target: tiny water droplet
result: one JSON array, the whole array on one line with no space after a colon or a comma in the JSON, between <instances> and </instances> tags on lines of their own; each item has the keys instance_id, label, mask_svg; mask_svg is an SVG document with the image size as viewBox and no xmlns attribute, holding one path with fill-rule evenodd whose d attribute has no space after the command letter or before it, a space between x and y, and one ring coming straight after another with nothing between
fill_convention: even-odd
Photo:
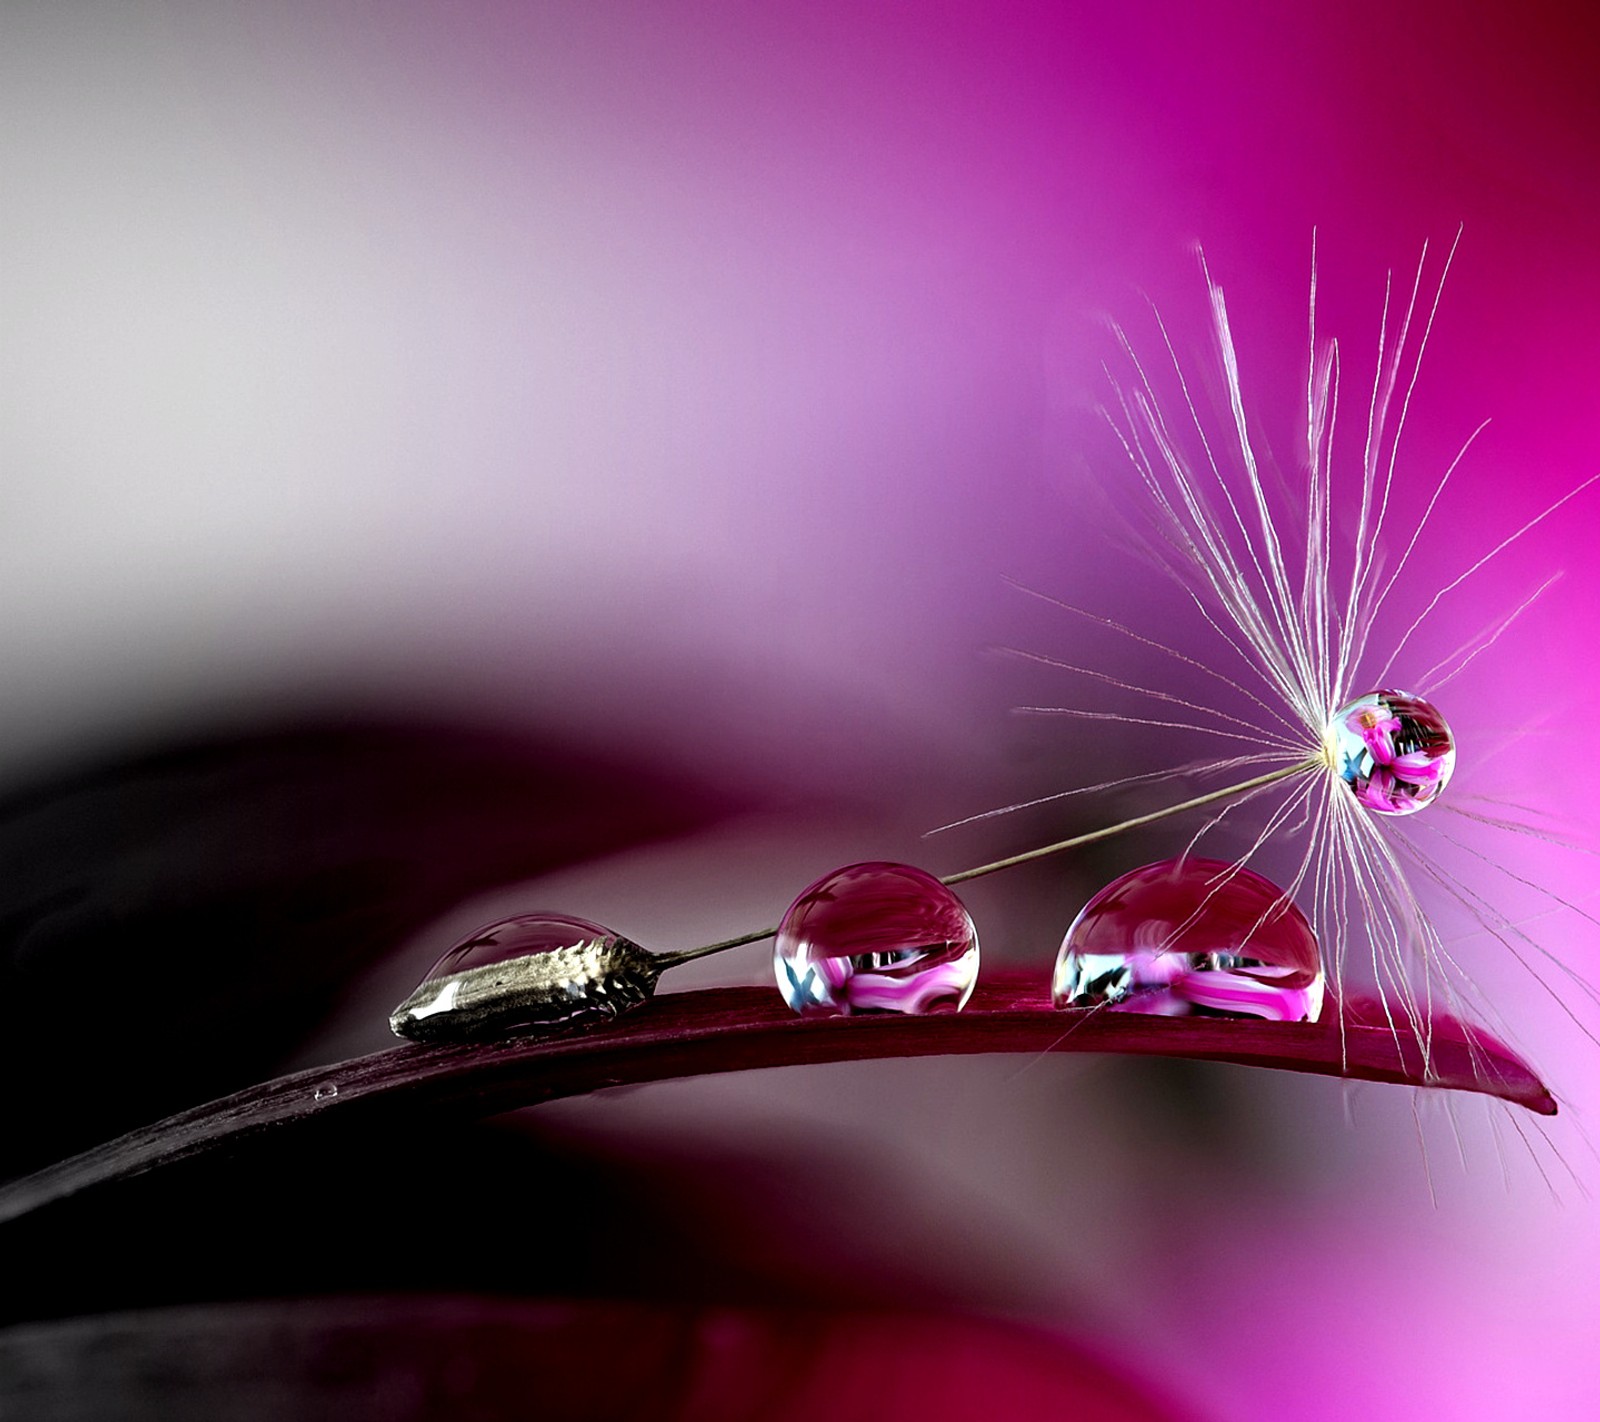
<instances>
[{"instance_id":1,"label":"tiny water droplet","mask_svg":"<svg viewBox=\"0 0 1600 1422\"><path fill-rule=\"evenodd\" d=\"M556 1025L594 1017L612 1018L652 996L659 968L651 954L618 933L582 918L550 913L528 913L490 923L465 937L441 955L414 993L390 1014L391 1029L398 1035L422 1041L502 1037L530 1027Z\"/></svg>"},{"instance_id":2,"label":"tiny water droplet","mask_svg":"<svg viewBox=\"0 0 1600 1422\"><path fill-rule=\"evenodd\" d=\"M1285 1021L1316 1021L1323 1005L1324 976L1316 938L1304 915L1273 883L1250 870L1211 859L1183 858L1153 863L1121 876L1093 897L1072 923L1058 952L1053 981L1053 1001L1058 1008L1098 1007L1157 1015L1245 1016Z\"/></svg>"},{"instance_id":3,"label":"tiny water droplet","mask_svg":"<svg viewBox=\"0 0 1600 1422\"><path fill-rule=\"evenodd\" d=\"M923 1013L960 1010L971 996L979 968L979 945L975 925L957 896L930 873L902 864L871 862L849 865L824 876L802 892L783 917L773 950L777 984L787 1004L803 1016L846 1015L861 1012Z\"/></svg>"},{"instance_id":4,"label":"tiny water droplet","mask_svg":"<svg viewBox=\"0 0 1600 1422\"><path fill-rule=\"evenodd\" d=\"M1382 690L1357 698L1339 709L1328 724L1327 743L1331 766L1365 808L1381 815L1412 814L1434 800L1449 781L1456 761L1455 740L1449 726L1433 703L1405 692Z\"/></svg>"},{"instance_id":5,"label":"tiny water droplet","mask_svg":"<svg viewBox=\"0 0 1600 1422\"><path fill-rule=\"evenodd\" d=\"M327 1084L316 1088L313 1094L315 1101L322 1101L337 1097L339 1089L336 1084Z\"/></svg>"}]
</instances>

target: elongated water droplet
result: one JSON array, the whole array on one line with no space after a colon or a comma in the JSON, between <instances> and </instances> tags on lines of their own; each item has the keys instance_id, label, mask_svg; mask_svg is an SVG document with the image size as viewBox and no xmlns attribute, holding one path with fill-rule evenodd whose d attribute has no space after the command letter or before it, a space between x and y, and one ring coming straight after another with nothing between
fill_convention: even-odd
<instances>
[{"instance_id":1,"label":"elongated water droplet","mask_svg":"<svg viewBox=\"0 0 1600 1422\"><path fill-rule=\"evenodd\" d=\"M902 864L870 862L847 866L822 877L803 892L784 915L775 944L774 963L778 986L789 1006L802 1015L847 1015L860 1012L922 1013L960 1010L972 994L980 963L976 928L957 895L927 872Z\"/></svg>"},{"instance_id":2,"label":"elongated water droplet","mask_svg":"<svg viewBox=\"0 0 1600 1422\"><path fill-rule=\"evenodd\" d=\"M422 1041L503 1036L530 1027L556 1025L596 1017L611 1018L651 997L660 969L650 953L610 929L583 919L550 913L529 913L485 925L449 949L428 972L418 989L391 1014L390 1025L395 1034Z\"/></svg>"},{"instance_id":3,"label":"elongated water droplet","mask_svg":"<svg viewBox=\"0 0 1600 1422\"><path fill-rule=\"evenodd\" d=\"M1366 809L1384 815L1406 815L1421 809L1437 797L1447 783L1455 767L1456 749L1452 731L1435 705L1406 692L1382 690L1353 700L1338 710L1329 723L1325 741L1332 767Z\"/></svg>"},{"instance_id":4,"label":"elongated water droplet","mask_svg":"<svg viewBox=\"0 0 1600 1422\"><path fill-rule=\"evenodd\" d=\"M1209 1015L1255 1017L1286 1021L1315 1021L1321 1012L1325 980L1316 938L1303 914L1274 884L1252 871L1212 859L1184 858L1153 863L1119 877L1091 899L1068 930L1056 960L1052 997L1057 1008L1099 1007L1159 1015Z\"/></svg>"}]
</instances>

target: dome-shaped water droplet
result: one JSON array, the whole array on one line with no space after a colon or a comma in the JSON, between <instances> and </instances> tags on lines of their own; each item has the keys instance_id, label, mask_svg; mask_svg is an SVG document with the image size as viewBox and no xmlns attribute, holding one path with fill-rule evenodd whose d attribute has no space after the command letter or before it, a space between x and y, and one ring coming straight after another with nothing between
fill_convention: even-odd
<instances>
[{"instance_id":1,"label":"dome-shaped water droplet","mask_svg":"<svg viewBox=\"0 0 1600 1422\"><path fill-rule=\"evenodd\" d=\"M1357 800L1370 811L1390 815L1408 815L1428 805L1446 786L1456 762L1454 734L1436 707L1426 700L1404 692L1384 690L1371 693L1348 703L1334 714L1327 729L1326 742L1333 771L1349 785Z\"/></svg>"},{"instance_id":2,"label":"dome-shaped water droplet","mask_svg":"<svg viewBox=\"0 0 1600 1422\"><path fill-rule=\"evenodd\" d=\"M1316 938L1304 916L1279 888L1253 871L1212 859L1184 858L1153 863L1124 875L1093 896L1070 927L1057 955L1052 996L1057 1008L1097 1007L1167 1016L1195 1014L1256 1017L1286 1021L1316 1021L1323 1005L1324 977Z\"/></svg>"},{"instance_id":3,"label":"dome-shaped water droplet","mask_svg":"<svg viewBox=\"0 0 1600 1422\"><path fill-rule=\"evenodd\" d=\"M902 864L872 862L849 865L824 876L801 893L784 916L775 943L774 962L778 986L789 1006L803 1015L839 1015L875 1011L917 1014L963 1008L973 991L979 967L979 943L973 922L956 894L925 871Z\"/></svg>"},{"instance_id":4,"label":"dome-shaped water droplet","mask_svg":"<svg viewBox=\"0 0 1600 1422\"><path fill-rule=\"evenodd\" d=\"M390 1025L396 1034L423 1041L505 1035L530 1026L554 1025L592 1017L613 1017L652 996L659 967L651 955L633 942L598 924L563 914L530 913L495 922L475 931L446 951L424 978L417 990L391 1014Z\"/></svg>"}]
</instances>

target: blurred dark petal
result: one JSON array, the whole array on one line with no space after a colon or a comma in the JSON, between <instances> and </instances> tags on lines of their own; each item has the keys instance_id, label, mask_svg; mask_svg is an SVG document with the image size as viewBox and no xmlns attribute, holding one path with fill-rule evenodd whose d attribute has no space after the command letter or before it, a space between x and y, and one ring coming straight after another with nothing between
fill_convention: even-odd
<instances>
[{"instance_id":1,"label":"blurred dark petal","mask_svg":"<svg viewBox=\"0 0 1600 1422\"><path fill-rule=\"evenodd\" d=\"M409 1130L384 1137L342 1129L267 1137L226 1159L190 1163L51 1206L12 1231L7 1246L8 1297L0 1308L0 1322L213 1300L344 1292L437 1291L723 1303L954 1306L973 1297L956 1248L939 1249L965 1225L962 1219L931 1220L921 1232L908 1220L885 1232L841 1205L890 1188L873 1170L807 1146L761 1155L735 1144L674 1157L645 1146L610 1159L588 1136L547 1132L532 1118L521 1128L442 1128L420 1114ZM63 1269L62 1260L78 1254L96 1261L93 1270Z\"/></svg>"},{"instance_id":2,"label":"blurred dark petal","mask_svg":"<svg viewBox=\"0 0 1600 1422\"><path fill-rule=\"evenodd\" d=\"M1028 1331L963 1320L973 1310L1015 1316L1020 1296L979 1286L964 1245L977 1224L969 1210L921 1209L903 1196L891 1220L858 1206L897 1193L879 1165L802 1145L680 1150L646 1146L611 1155L586 1134L547 1129L535 1112L499 1124L444 1130L419 1119L413 1134L384 1141L343 1132L260 1143L231 1160L198 1162L51 1207L9 1238L0 1348L0 1414L145 1417L491 1417L536 1414L550 1418L1075 1417L1106 1420L1173 1417L1093 1359Z\"/></svg>"},{"instance_id":3,"label":"blurred dark petal","mask_svg":"<svg viewBox=\"0 0 1600 1422\"><path fill-rule=\"evenodd\" d=\"M1161 1422L1185 1415L1154 1402L1092 1358L1059 1341L978 1321L900 1314L666 1308L614 1303L530 1302L483 1298L333 1298L124 1315L0 1334L0 1404L76 1419L337 1419L342 1422L539 1417L554 1422L625 1422L629 1419L761 1419L784 1422L1005 1417L1010 1422L1069 1418L1081 1422Z\"/></svg>"},{"instance_id":4,"label":"blurred dark petal","mask_svg":"<svg viewBox=\"0 0 1600 1422\"><path fill-rule=\"evenodd\" d=\"M429 920L470 896L547 870L709 823L729 808L728 796L552 741L439 726L328 719L176 744L45 779L0 802L0 983L9 1016L0 1062L13 1088L0 1149L0 1173L14 1174L147 1121L263 1078L321 1021L356 976Z\"/></svg>"}]
</instances>

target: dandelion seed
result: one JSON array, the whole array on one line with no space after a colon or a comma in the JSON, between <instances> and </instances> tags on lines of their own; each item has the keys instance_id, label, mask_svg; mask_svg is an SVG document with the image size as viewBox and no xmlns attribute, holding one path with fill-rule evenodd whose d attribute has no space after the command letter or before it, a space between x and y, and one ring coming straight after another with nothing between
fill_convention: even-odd
<instances>
[{"instance_id":1,"label":"dandelion seed","mask_svg":"<svg viewBox=\"0 0 1600 1422\"><path fill-rule=\"evenodd\" d=\"M1248 702L1235 712L1051 658L1033 658L1158 703L1150 713L1033 707L1025 709L1206 734L1230 750L1199 768L1215 772L1241 763L1237 741L1253 742L1252 762L1272 769L1239 787L1248 798L1289 791L1237 864L1292 836L1301 847L1283 897L1304 896L1335 987L1363 975L1379 990L1390 1029L1413 1032L1426 1062L1432 1046L1430 1024L1441 1010L1459 1011L1471 981L1413 886L1413 879L1470 913L1485 930L1541 975L1549 957L1480 887L1448 872L1403 825L1443 796L1456 764L1456 737L1429 695L1493 648L1554 580L1418 677L1415 691L1398 689L1413 641L1449 594L1591 484L1589 480L1527 522L1426 598L1396 643L1380 652L1373 645L1383 612L1401 602L1407 572L1453 477L1484 427L1473 430L1435 482L1407 536L1393 540L1404 479L1400 449L1456 243L1431 284L1426 245L1408 289L1386 285L1374 378L1367 394L1358 463L1339 429L1341 363L1338 346L1318 334L1316 258L1313 241L1303 488L1288 501L1271 495L1270 467L1247 416L1244 377L1222 288L1199 258L1221 372L1220 412L1209 421L1169 329L1152 307L1163 362L1149 366L1121 326L1112 329L1128 375L1108 371L1113 397L1103 412L1153 517L1153 555L1218 642L1214 659L1183 652L1104 617L1082 614L1226 685ZM1354 535L1344 549L1334 527L1341 500L1355 504ZM1224 807L1189 841L1190 853L1239 803L1223 790ZM1385 571L1382 550L1389 540L1404 543L1398 562Z\"/></svg>"}]
</instances>

